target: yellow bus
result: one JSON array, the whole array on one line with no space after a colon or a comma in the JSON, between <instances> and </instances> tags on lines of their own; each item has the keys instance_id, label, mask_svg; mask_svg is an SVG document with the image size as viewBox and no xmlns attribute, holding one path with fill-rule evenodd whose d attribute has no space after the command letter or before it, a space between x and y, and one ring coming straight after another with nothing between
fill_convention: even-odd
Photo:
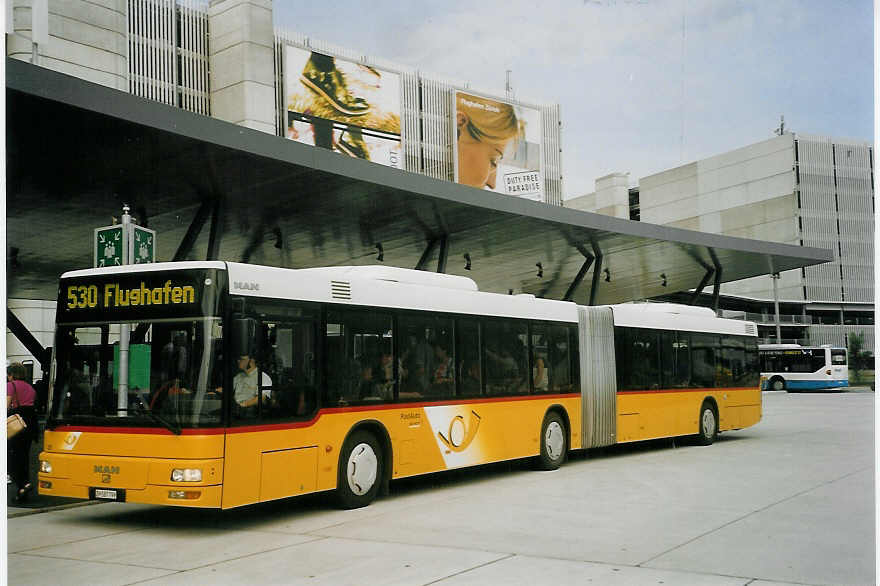
<instances>
[{"instance_id":1,"label":"yellow bus","mask_svg":"<svg viewBox=\"0 0 880 586\"><path fill-rule=\"evenodd\" d=\"M533 457L541 469L556 469L571 451L662 437L693 435L707 445L721 432L747 427L761 420L755 325L716 317L712 310L667 304L631 304L591 307L530 296L484 293L469 278L382 266L338 267L293 270L223 262L182 262L83 270L64 274L60 282L48 417L39 475L40 494L117 501L225 509L320 491L335 491L342 507L366 506L395 479L485 463Z\"/></svg>"}]
</instances>

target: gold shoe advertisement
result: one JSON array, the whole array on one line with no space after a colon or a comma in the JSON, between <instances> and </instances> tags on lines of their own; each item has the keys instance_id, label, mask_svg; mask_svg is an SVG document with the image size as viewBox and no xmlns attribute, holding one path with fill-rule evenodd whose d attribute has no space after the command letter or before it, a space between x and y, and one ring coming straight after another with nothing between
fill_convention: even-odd
<instances>
[{"instance_id":1,"label":"gold shoe advertisement","mask_svg":"<svg viewBox=\"0 0 880 586\"><path fill-rule=\"evenodd\" d=\"M400 82L398 74L309 50L286 46L284 72L287 109L287 136L292 140L333 150L345 155L402 169L400 125Z\"/></svg>"}]
</instances>

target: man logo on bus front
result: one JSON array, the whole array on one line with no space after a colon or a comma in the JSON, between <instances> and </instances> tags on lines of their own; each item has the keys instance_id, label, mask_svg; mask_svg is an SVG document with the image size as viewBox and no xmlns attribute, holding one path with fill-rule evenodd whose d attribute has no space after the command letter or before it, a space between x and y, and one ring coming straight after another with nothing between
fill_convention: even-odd
<instances>
[{"instance_id":1,"label":"man logo on bus front","mask_svg":"<svg viewBox=\"0 0 880 586\"><path fill-rule=\"evenodd\" d=\"M472 410L470 414L470 420L467 426L465 425L463 416L457 414L450 422L446 436L442 431L438 431L438 435L441 441L453 452L462 452L471 444L476 435L481 419L476 412Z\"/></svg>"}]
</instances>

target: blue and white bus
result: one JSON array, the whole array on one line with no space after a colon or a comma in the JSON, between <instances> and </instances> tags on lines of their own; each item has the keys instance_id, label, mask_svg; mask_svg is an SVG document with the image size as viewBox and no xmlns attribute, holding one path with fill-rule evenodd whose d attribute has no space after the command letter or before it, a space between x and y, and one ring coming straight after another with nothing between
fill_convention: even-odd
<instances>
[{"instance_id":1,"label":"blue and white bus","mask_svg":"<svg viewBox=\"0 0 880 586\"><path fill-rule=\"evenodd\" d=\"M789 391L848 387L847 349L826 345L814 347L806 347L795 344L768 344L759 346L759 354L761 370L761 390L784 390Z\"/></svg>"}]
</instances>

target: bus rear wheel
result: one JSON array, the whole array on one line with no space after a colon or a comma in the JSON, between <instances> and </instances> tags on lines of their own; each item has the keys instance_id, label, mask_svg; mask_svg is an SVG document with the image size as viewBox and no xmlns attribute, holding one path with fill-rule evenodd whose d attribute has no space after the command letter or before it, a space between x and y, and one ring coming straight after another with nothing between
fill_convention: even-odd
<instances>
[{"instance_id":1,"label":"bus rear wheel","mask_svg":"<svg viewBox=\"0 0 880 586\"><path fill-rule=\"evenodd\" d=\"M705 446L711 445L717 437L718 433L718 420L716 411L712 404L708 401L703 403L700 411L698 443Z\"/></svg>"},{"instance_id":2,"label":"bus rear wheel","mask_svg":"<svg viewBox=\"0 0 880 586\"><path fill-rule=\"evenodd\" d=\"M378 442L374 435L366 431L355 431L346 440L341 451L340 456L336 495L340 506L346 509L352 509L366 506L374 500L380 488L383 468L382 453Z\"/></svg>"},{"instance_id":3,"label":"bus rear wheel","mask_svg":"<svg viewBox=\"0 0 880 586\"><path fill-rule=\"evenodd\" d=\"M540 452L537 462L537 467L541 470L554 470L559 468L566 458L568 441L565 423L560 415L554 411L547 413L542 424L540 440Z\"/></svg>"}]
</instances>

